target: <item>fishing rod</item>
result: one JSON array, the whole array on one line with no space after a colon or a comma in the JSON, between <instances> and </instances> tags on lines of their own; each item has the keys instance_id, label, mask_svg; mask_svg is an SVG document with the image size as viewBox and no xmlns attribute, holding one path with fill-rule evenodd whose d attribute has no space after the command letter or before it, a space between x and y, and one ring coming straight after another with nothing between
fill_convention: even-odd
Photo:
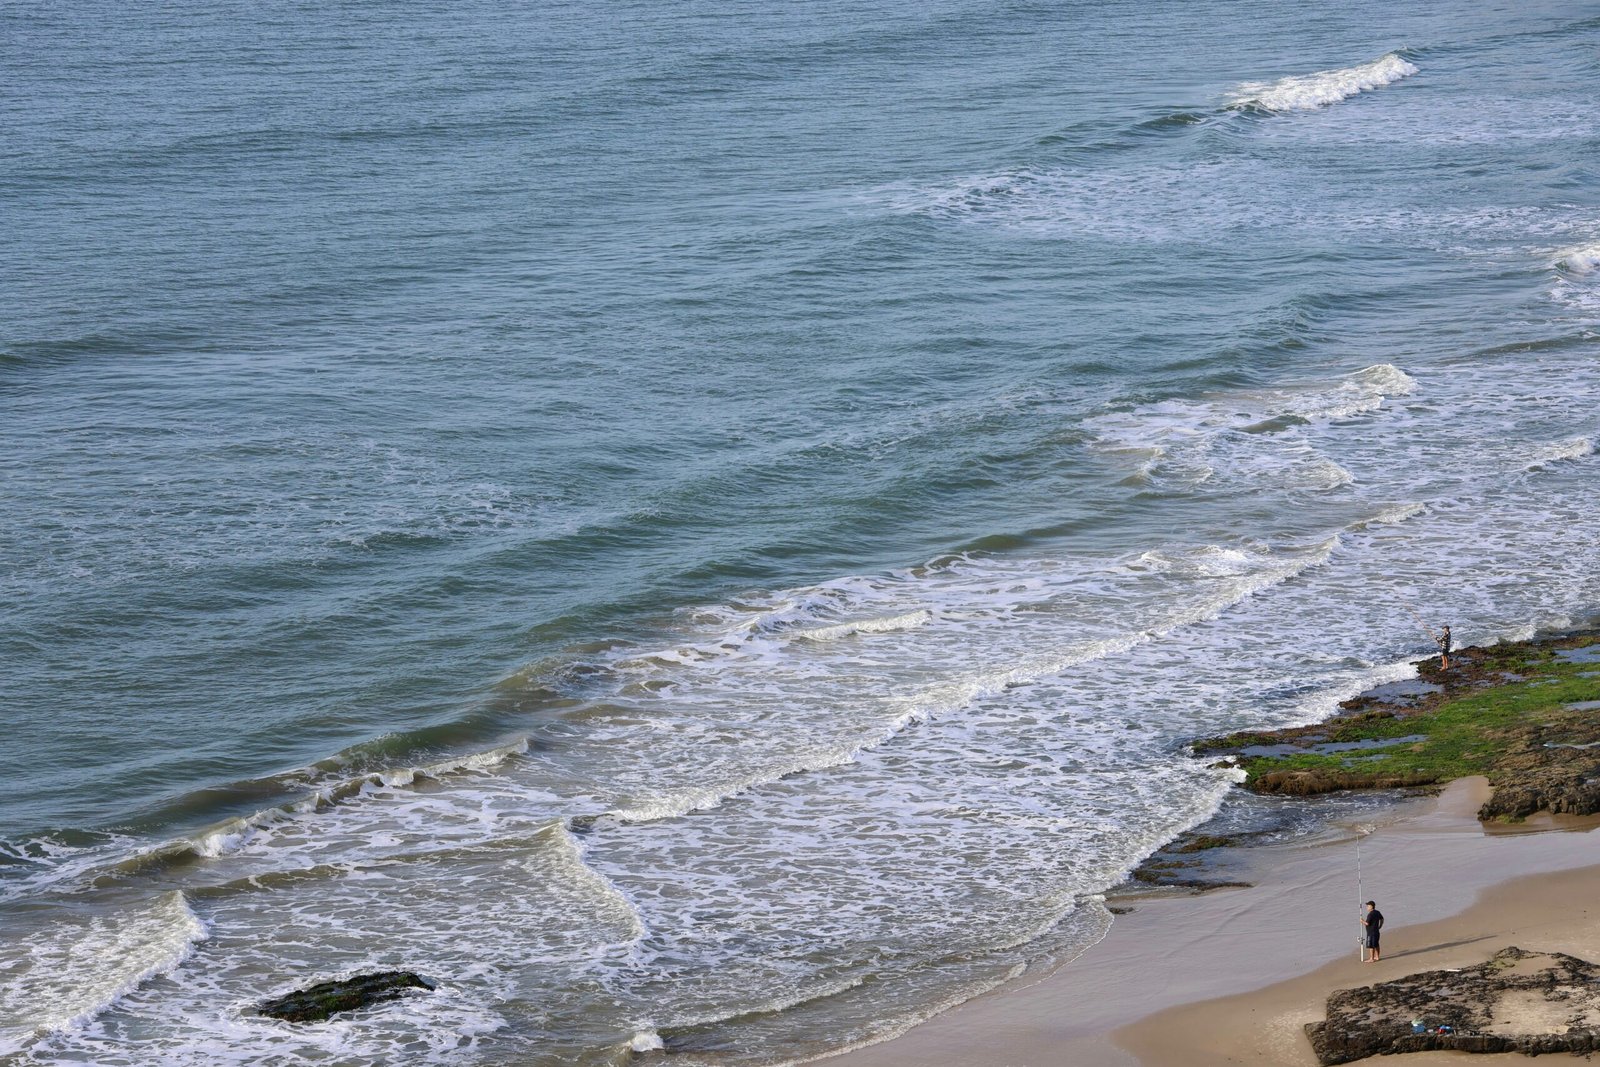
<instances>
[{"instance_id":1,"label":"fishing rod","mask_svg":"<svg viewBox=\"0 0 1600 1067\"><path fill-rule=\"evenodd\" d=\"M1414 618L1435 644L1442 648L1444 644L1439 637L1414 609L1409 602L1403 598L1400 598L1403 605L1409 614Z\"/></svg>"},{"instance_id":2,"label":"fishing rod","mask_svg":"<svg viewBox=\"0 0 1600 1067\"><path fill-rule=\"evenodd\" d=\"M1355 843L1357 876L1358 923L1361 917L1364 904L1362 885L1362 873L1360 848L1362 838L1366 835L1358 829L1358 836ZM1358 962L1365 962L1366 927L1364 921L1358 928Z\"/></svg>"}]
</instances>

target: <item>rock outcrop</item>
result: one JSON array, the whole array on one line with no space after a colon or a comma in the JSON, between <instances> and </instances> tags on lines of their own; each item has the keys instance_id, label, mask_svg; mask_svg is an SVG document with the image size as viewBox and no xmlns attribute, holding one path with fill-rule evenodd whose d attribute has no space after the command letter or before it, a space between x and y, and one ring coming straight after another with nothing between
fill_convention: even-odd
<instances>
[{"instance_id":1,"label":"rock outcrop","mask_svg":"<svg viewBox=\"0 0 1600 1067\"><path fill-rule=\"evenodd\" d=\"M354 1010L402 996L407 990L415 988L433 990L437 984L411 971L388 971L355 976L351 978L321 983L261 1002L257 1007L258 1014L290 1022L322 1022L336 1013Z\"/></svg>"},{"instance_id":2,"label":"rock outcrop","mask_svg":"<svg viewBox=\"0 0 1600 1067\"><path fill-rule=\"evenodd\" d=\"M1449 671L1442 670L1437 658L1418 662L1419 678L1380 687L1341 704L1341 714L1325 722L1270 731L1250 731L1194 742L1195 753L1219 755L1247 771L1247 788L1257 793L1302 796L1356 789L1391 789L1439 785L1458 777L1482 774L1495 790L1478 815L1485 820L1518 821L1538 812L1568 815L1600 814L1600 669L1600 632L1582 632L1456 651Z\"/></svg>"},{"instance_id":3,"label":"rock outcrop","mask_svg":"<svg viewBox=\"0 0 1600 1067\"><path fill-rule=\"evenodd\" d=\"M1477 1053L1517 1052L1532 1055L1560 1052L1585 1054L1600 1050L1600 966L1564 954L1525 951L1511 946L1476 968L1429 971L1357 989L1336 991L1327 1001L1327 1020L1306 1025L1306 1033L1321 1065L1345 1064L1375 1055L1443 1050Z\"/></svg>"}]
</instances>

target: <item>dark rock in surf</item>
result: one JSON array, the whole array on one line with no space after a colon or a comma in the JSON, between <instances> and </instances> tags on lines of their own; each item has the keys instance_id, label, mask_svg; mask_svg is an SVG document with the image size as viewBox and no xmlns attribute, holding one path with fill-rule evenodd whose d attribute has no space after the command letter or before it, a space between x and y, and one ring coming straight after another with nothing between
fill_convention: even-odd
<instances>
[{"instance_id":1,"label":"dark rock in surf","mask_svg":"<svg viewBox=\"0 0 1600 1067\"><path fill-rule=\"evenodd\" d=\"M290 1022L322 1022L335 1013L355 1010L400 997L409 989L433 990L436 983L411 971L388 971L356 976L351 978L321 983L261 1002L257 1007L258 1014Z\"/></svg>"}]
</instances>

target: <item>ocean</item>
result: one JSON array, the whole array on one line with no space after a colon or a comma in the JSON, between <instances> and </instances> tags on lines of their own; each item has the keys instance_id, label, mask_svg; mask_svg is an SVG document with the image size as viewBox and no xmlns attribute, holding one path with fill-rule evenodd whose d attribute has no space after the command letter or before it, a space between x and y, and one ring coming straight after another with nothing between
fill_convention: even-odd
<instances>
[{"instance_id":1,"label":"ocean","mask_svg":"<svg viewBox=\"0 0 1600 1067\"><path fill-rule=\"evenodd\" d=\"M301 4L124 4L0 4L0 603L0 1062L13 1064L618 1064L664 1056L687 1065L788 1064L876 1040L1017 976L1071 964L1113 921L1101 897L1147 854L1215 813L1234 779L1185 747L1209 733L1310 721L1433 650L1414 615L1473 644L1594 619L1600 605L1600 516L1593 506L1600 418L1600 20L1589 3L1343 5L989 2ZM439 988L310 1027L260 1018L256 1002L312 982L390 967L419 971Z\"/></svg>"}]
</instances>

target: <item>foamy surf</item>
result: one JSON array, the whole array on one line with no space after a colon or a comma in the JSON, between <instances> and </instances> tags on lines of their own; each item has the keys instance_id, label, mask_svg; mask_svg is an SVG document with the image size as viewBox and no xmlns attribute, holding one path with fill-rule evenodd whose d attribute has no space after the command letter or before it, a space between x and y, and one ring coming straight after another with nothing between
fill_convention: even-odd
<instances>
[{"instance_id":1,"label":"foamy surf","mask_svg":"<svg viewBox=\"0 0 1600 1067\"><path fill-rule=\"evenodd\" d=\"M1231 95L1231 106L1243 108L1253 107L1270 112L1313 110L1336 103L1362 93L1386 86L1418 73L1419 68L1397 54L1391 53L1369 63L1347 68L1322 71L1307 75L1286 77L1270 83L1258 82L1240 84Z\"/></svg>"},{"instance_id":2,"label":"foamy surf","mask_svg":"<svg viewBox=\"0 0 1600 1067\"><path fill-rule=\"evenodd\" d=\"M1163 637L1177 629L1216 618L1229 608L1325 563L1339 542L1336 537L1306 545L1180 546L1092 565L966 556L880 577L860 576L819 586L771 593L771 608L763 611L749 597L738 610L705 606L688 613L706 626L696 641L671 648L621 652L616 668L637 679L627 692L652 703L661 692L695 704L695 719L657 742L655 770L644 790L623 798L604 814L627 824L647 823L715 809L732 799L784 780L845 767L935 718L962 714L977 703ZM875 632L871 645L858 650L834 641L788 643L775 638L771 621L776 615L803 634L816 630L799 622L807 614L865 615L869 606L907 601L936 606L872 616L896 622ZM725 736L745 737L755 716L767 705L786 722L804 714L811 724L799 735L785 729L754 750L728 749ZM943 663L946 668L935 682L886 682L880 656L899 663ZM1091 636L1059 631L1056 611L1108 611ZM743 616L754 607L765 624L753 627ZM986 639L976 627L992 627Z\"/></svg>"},{"instance_id":3,"label":"foamy surf","mask_svg":"<svg viewBox=\"0 0 1600 1067\"><path fill-rule=\"evenodd\" d=\"M562 883L592 901L591 907L597 912L610 913L613 927L620 925L631 951L636 955L639 943L649 935L638 907L619 886L587 863L584 843L564 824L557 824L549 830L554 863L547 856L542 858L545 863L559 871ZM541 873L540 866L528 860L523 866L532 873Z\"/></svg>"},{"instance_id":4,"label":"foamy surf","mask_svg":"<svg viewBox=\"0 0 1600 1067\"><path fill-rule=\"evenodd\" d=\"M142 847L111 860L104 858L98 872L94 863L85 861L75 865L71 873L81 877L95 873L113 877L126 877L201 861L218 859L261 847L270 848L277 833L300 833L308 821L337 808L376 798L380 801L394 794L411 793L419 781L439 781L487 773L528 750L528 740L524 738L495 748L410 767L401 767L332 780L286 803L227 820L188 836ZM302 771L290 778L316 777L313 771ZM52 871L45 877L60 878L60 873Z\"/></svg>"},{"instance_id":5,"label":"foamy surf","mask_svg":"<svg viewBox=\"0 0 1600 1067\"><path fill-rule=\"evenodd\" d=\"M18 842L0 842L0 860L6 864L6 877L0 881L0 903L13 899L32 895L59 884L77 881L125 858L145 851L149 846L135 837L119 834L102 834L91 844L69 845L45 835Z\"/></svg>"},{"instance_id":6,"label":"foamy surf","mask_svg":"<svg viewBox=\"0 0 1600 1067\"><path fill-rule=\"evenodd\" d=\"M1600 275L1600 245L1587 245L1560 254L1555 261L1556 277L1550 294L1556 301L1591 318L1600 308L1600 284L1596 283Z\"/></svg>"},{"instance_id":7,"label":"foamy surf","mask_svg":"<svg viewBox=\"0 0 1600 1067\"><path fill-rule=\"evenodd\" d=\"M1397 525L1427 512L1427 507L1419 502L1409 501L1385 506L1371 516L1354 523L1351 530L1359 531L1378 526Z\"/></svg>"}]
</instances>

